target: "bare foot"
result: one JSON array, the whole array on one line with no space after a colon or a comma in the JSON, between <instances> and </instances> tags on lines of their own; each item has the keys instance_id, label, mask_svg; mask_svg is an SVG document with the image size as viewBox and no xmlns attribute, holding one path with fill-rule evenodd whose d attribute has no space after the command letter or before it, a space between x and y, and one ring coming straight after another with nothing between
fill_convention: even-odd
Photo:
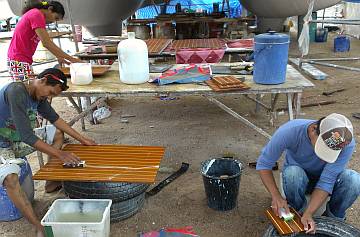
<instances>
[{"instance_id":1,"label":"bare foot","mask_svg":"<svg viewBox=\"0 0 360 237\"><path fill-rule=\"evenodd\" d=\"M45 237L44 229L41 225L41 228L36 230L36 237Z\"/></svg>"},{"instance_id":2,"label":"bare foot","mask_svg":"<svg viewBox=\"0 0 360 237\"><path fill-rule=\"evenodd\" d=\"M62 182L54 181L46 181L45 186L45 191L46 193L50 193L60 190L62 187Z\"/></svg>"},{"instance_id":3,"label":"bare foot","mask_svg":"<svg viewBox=\"0 0 360 237\"><path fill-rule=\"evenodd\" d=\"M40 231L37 231L36 233L36 237L45 237L45 236L44 232Z\"/></svg>"}]
</instances>

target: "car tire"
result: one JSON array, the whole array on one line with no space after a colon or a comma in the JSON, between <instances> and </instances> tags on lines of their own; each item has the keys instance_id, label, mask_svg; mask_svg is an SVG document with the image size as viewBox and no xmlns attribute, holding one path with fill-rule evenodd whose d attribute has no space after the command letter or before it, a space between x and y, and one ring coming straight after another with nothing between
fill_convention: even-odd
<instances>
[{"instance_id":1,"label":"car tire","mask_svg":"<svg viewBox=\"0 0 360 237\"><path fill-rule=\"evenodd\" d=\"M63 185L65 192L70 198L83 199L111 199L115 203L131 199L134 197L138 196L146 191L149 186L148 184L132 183L119 182L113 183L115 182L67 182L69 181L63 183Z\"/></svg>"},{"instance_id":2,"label":"car tire","mask_svg":"<svg viewBox=\"0 0 360 237\"><path fill-rule=\"evenodd\" d=\"M137 213L142 207L144 205L145 199L145 192L141 194L125 201L114 203L112 204L110 214L110 219L112 223L121 221L130 217Z\"/></svg>"}]
</instances>

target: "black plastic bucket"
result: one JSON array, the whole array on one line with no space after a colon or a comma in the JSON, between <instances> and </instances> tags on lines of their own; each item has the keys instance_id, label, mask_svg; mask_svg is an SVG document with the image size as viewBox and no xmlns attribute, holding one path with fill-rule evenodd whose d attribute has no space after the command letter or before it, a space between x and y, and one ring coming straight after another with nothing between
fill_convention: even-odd
<instances>
[{"instance_id":1,"label":"black plastic bucket","mask_svg":"<svg viewBox=\"0 0 360 237\"><path fill-rule=\"evenodd\" d=\"M201 165L201 172L203 179L205 190L207 198L207 203L210 208L221 211L227 211L232 209L236 207L237 203L237 198L239 190L240 181L240 177L242 170L243 165L240 161L232 159L222 158L217 158L204 161Z\"/></svg>"}]
</instances>

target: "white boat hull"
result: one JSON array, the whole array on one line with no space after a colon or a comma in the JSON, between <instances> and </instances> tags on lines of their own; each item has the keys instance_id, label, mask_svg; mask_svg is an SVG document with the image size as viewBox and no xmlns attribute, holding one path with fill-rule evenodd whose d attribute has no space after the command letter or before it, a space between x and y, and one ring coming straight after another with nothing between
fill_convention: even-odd
<instances>
[{"instance_id":1,"label":"white boat hull","mask_svg":"<svg viewBox=\"0 0 360 237\"><path fill-rule=\"evenodd\" d=\"M256 15L261 17L272 18L285 18L291 16L305 15L307 12L310 0L240 0L241 4L248 10ZM315 0L314 11L326 8L334 5L342 1L340 0Z\"/></svg>"},{"instance_id":2,"label":"white boat hull","mask_svg":"<svg viewBox=\"0 0 360 237\"><path fill-rule=\"evenodd\" d=\"M70 7L74 24L85 26L94 36L105 35L121 35L122 25L122 21L126 19L138 9L145 0L74 0L70 0ZM25 4L25 0L7 0L11 9L15 15L21 15L21 11ZM64 21L65 23L69 23L66 0L58 0L64 5L66 13Z\"/></svg>"}]
</instances>

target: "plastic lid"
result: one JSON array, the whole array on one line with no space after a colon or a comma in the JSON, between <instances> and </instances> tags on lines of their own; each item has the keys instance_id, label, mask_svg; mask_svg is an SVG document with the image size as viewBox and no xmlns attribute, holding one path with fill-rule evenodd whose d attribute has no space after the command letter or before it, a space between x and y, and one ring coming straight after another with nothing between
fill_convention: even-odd
<instances>
[{"instance_id":1,"label":"plastic lid","mask_svg":"<svg viewBox=\"0 0 360 237\"><path fill-rule=\"evenodd\" d=\"M277 33L274 31L269 31L268 33L260 34L255 36L255 44L256 42L261 43L284 43L289 42L290 38L289 35L285 34Z\"/></svg>"},{"instance_id":2,"label":"plastic lid","mask_svg":"<svg viewBox=\"0 0 360 237\"><path fill-rule=\"evenodd\" d=\"M128 32L128 39L135 39L135 32Z\"/></svg>"}]
</instances>

